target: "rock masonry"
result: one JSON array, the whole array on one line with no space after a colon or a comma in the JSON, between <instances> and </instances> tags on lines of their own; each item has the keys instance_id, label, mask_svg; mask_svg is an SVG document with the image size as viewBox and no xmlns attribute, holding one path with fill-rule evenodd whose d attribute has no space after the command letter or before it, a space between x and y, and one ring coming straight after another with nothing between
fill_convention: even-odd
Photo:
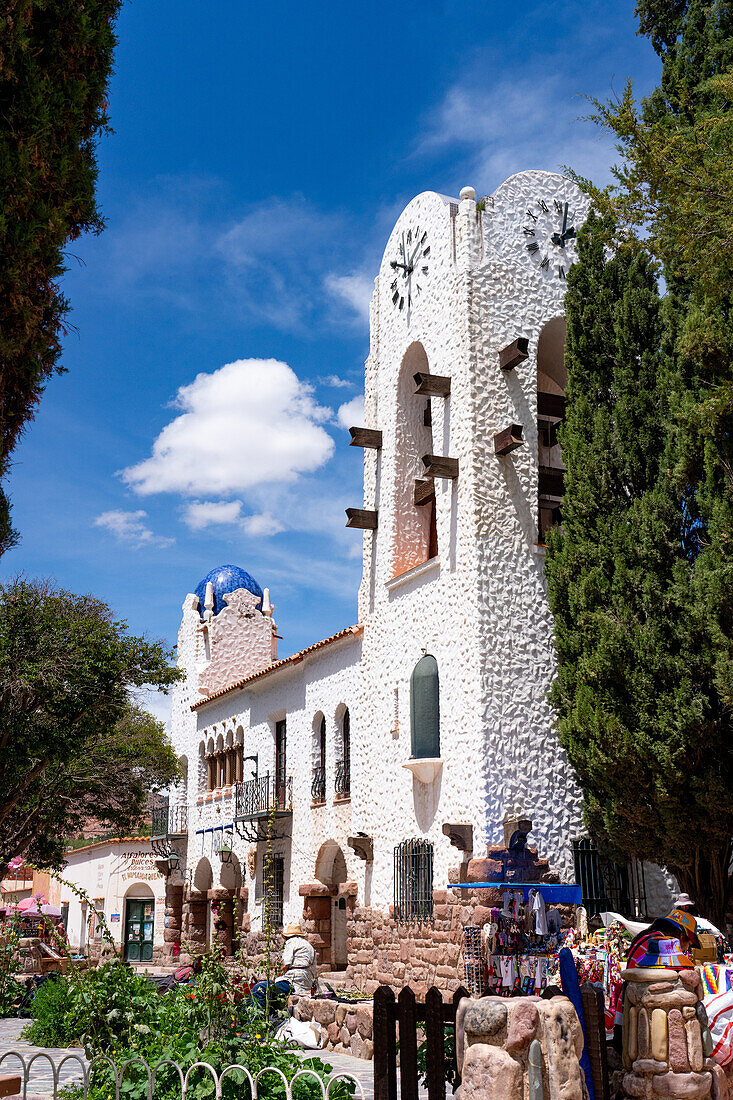
<instances>
[{"instance_id":1,"label":"rock masonry","mask_svg":"<svg viewBox=\"0 0 733 1100\"><path fill-rule=\"evenodd\" d=\"M498 997L487 997L476 1000L463 998L458 1007L456 1025L456 1044L458 1067L462 1077L460 1100L545 1100L584 1100L584 1081L579 1059L583 1049L583 1035L579 1020L570 1001L561 995L546 1000L536 997L502 999Z\"/></svg>"},{"instance_id":2,"label":"rock masonry","mask_svg":"<svg viewBox=\"0 0 733 1100\"><path fill-rule=\"evenodd\" d=\"M712 1044L702 997L702 983L698 971L660 968L637 968L623 971L622 977L626 983L623 1010L623 1064L626 1071L623 1081L623 1093L634 1100L702 1100L710 1096L715 1100L728 1100L728 1086L722 1068L710 1059Z\"/></svg>"}]
</instances>

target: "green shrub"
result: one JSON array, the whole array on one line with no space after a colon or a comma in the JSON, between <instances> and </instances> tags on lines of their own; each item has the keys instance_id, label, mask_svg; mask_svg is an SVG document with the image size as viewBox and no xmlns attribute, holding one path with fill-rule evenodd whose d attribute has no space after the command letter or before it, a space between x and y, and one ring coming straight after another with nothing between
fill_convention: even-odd
<instances>
[{"instance_id":1,"label":"green shrub","mask_svg":"<svg viewBox=\"0 0 733 1100\"><path fill-rule=\"evenodd\" d=\"M46 980L37 991L32 1003L33 1020L23 1032L23 1037L36 1046L63 1047L74 1041L75 1036L70 1034L71 1028L70 1024L74 1001L68 982L63 976L55 980Z\"/></svg>"}]
</instances>

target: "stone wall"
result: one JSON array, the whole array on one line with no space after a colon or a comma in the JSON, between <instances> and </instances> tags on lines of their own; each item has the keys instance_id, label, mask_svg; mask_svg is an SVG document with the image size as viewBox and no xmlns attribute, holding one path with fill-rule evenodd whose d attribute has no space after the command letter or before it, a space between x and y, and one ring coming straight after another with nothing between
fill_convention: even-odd
<instances>
[{"instance_id":1,"label":"stone wall","mask_svg":"<svg viewBox=\"0 0 733 1100\"><path fill-rule=\"evenodd\" d=\"M323 1048L365 1059L371 1059L373 1055L373 1003L359 1003L347 1004L326 999L316 999L305 997L293 997L291 1001L296 1019L307 1022L313 1020L320 1024Z\"/></svg>"}]
</instances>

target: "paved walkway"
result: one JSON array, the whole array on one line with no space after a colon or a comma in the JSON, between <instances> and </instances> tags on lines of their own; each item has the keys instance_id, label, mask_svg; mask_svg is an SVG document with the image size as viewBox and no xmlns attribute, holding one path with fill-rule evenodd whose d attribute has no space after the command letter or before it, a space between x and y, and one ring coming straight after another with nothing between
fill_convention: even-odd
<instances>
[{"instance_id":1,"label":"paved walkway","mask_svg":"<svg viewBox=\"0 0 733 1100\"><path fill-rule=\"evenodd\" d=\"M31 1022L25 1019L9 1018L0 1020L0 1059L8 1051L19 1051L27 1063L34 1054L41 1053L48 1055L56 1066L67 1055L74 1055L87 1064L83 1048L52 1048L38 1047L20 1038L22 1030ZM31 1067L28 1088L28 1095L53 1096L53 1072L47 1058L38 1058ZM83 1075L79 1064L76 1060L64 1063L59 1074L59 1085L65 1085L82 1081ZM5 1057L0 1064L0 1073L22 1072L22 1065L18 1059L13 1057Z\"/></svg>"}]
</instances>

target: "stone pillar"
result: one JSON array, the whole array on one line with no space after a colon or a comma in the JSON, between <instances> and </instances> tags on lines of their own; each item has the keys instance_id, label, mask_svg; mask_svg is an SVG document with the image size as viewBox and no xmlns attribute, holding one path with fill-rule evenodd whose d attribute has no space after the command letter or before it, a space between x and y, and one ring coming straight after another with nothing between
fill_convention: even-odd
<instances>
[{"instance_id":1,"label":"stone pillar","mask_svg":"<svg viewBox=\"0 0 733 1100\"><path fill-rule=\"evenodd\" d=\"M180 948L183 932L183 883L172 883L169 875L166 884L166 901L164 919L164 954L171 960L175 957L174 948L176 944Z\"/></svg>"},{"instance_id":2,"label":"stone pillar","mask_svg":"<svg viewBox=\"0 0 733 1100\"><path fill-rule=\"evenodd\" d=\"M641 1100L704 1100L711 1095L715 1070L709 1057L712 1047L702 996L701 978L696 970L679 971L665 968L637 968L624 970L621 977L626 983L623 1008L623 1063L626 1074L623 1080L623 1090L626 1096Z\"/></svg>"},{"instance_id":3,"label":"stone pillar","mask_svg":"<svg viewBox=\"0 0 733 1100\"><path fill-rule=\"evenodd\" d=\"M239 783L243 782L243 746L238 746L236 750L236 782Z\"/></svg>"},{"instance_id":4,"label":"stone pillar","mask_svg":"<svg viewBox=\"0 0 733 1100\"><path fill-rule=\"evenodd\" d=\"M184 939L190 946L192 953L197 954L203 953L207 950L206 933L207 908L208 902L206 894L189 888L184 894L183 913L183 923Z\"/></svg>"},{"instance_id":5,"label":"stone pillar","mask_svg":"<svg viewBox=\"0 0 733 1100\"><path fill-rule=\"evenodd\" d=\"M213 791L215 787L215 774L216 760L215 756L213 754L206 756L207 772L207 792Z\"/></svg>"},{"instance_id":6,"label":"stone pillar","mask_svg":"<svg viewBox=\"0 0 733 1100\"><path fill-rule=\"evenodd\" d=\"M456 1021L456 1049L458 1069L462 1076L461 1100L517 1100L545 1098L552 1100L583 1100L586 1091L579 1059L583 1049L583 1037L579 1020L570 1001L561 995L544 1001L538 996L508 999L491 996L475 1000L464 998L460 1001Z\"/></svg>"},{"instance_id":7,"label":"stone pillar","mask_svg":"<svg viewBox=\"0 0 733 1100\"><path fill-rule=\"evenodd\" d=\"M217 888L207 892L212 906L211 916L212 942L223 948L225 955L230 955L232 947L232 925L233 921L232 900L230 891L223 888ZM217 923L225 927L216 929Z\"/></svg>"}]
</instances>

